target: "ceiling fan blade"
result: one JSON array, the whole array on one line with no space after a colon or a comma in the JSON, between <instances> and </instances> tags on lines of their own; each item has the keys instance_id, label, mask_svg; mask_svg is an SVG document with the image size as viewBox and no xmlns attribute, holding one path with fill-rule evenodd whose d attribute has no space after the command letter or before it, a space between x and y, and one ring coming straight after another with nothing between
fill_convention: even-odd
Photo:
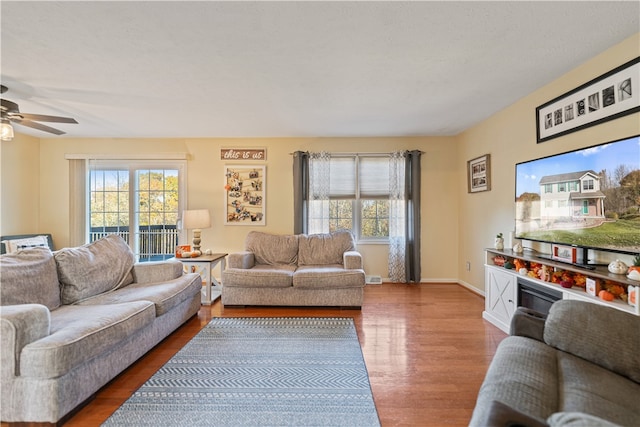
<instances>
[{"instance_id":1,"label":"ceiling fan blade","mask_svg":"<svg viewBox=\"0 0 640 427\"><path fill-rule=\"evenodd\" d=\"M65 134L65 132L39 123L28 120L22 120L14 118L9 119L15 123L28 127L36 129L57 135Z\"/></svg>"},{"instance_id":2,"label":"ceiling fan blade","mask_svg":"<svg viewBox=\"0 0 640 427\"><path fill-rule=\"evenodd\" d=\"M71 123L76 124L78 123L75 119L66 117L53 116L47 115L31 114L23 113L19 113L24 119L36 121L52 122L63 123Z\"/></svg>"}]
</instances>

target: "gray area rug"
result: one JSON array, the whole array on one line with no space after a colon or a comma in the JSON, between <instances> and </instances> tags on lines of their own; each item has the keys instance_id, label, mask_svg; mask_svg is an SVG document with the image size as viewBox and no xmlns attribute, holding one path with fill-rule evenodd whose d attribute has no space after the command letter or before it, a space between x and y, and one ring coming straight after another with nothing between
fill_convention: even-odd
<instances>
[{"instance_id":1,"label":"gray area rug","mask_svg":"<svg viewBox=\"0 0 640 427\"><path fill-rule=\"evenodd\" d=\"M380 426L362 353L352 318L215 318L139 389L105 422L103 426L322 426Z\"/></svg>"}]
</instances>

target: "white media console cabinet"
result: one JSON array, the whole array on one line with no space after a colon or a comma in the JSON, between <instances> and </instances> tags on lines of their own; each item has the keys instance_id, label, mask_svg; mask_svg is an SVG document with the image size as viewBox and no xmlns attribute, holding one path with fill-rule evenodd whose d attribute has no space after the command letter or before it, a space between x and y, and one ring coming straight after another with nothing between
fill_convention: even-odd
<instances>
[{"instance_id":1,"label":"white media console cabinet","mask_svg":"<svg viewBox=\"0 0 640 427\"><path fill-rule=\"evenodd\" d=\"M510 250L485 249L485 310L482 317L508 334L512 315L520 304L518 300L518 278L522 277L529 281L541 286L564 299L578 299L609 306L640 316L640 304L637 303L640 289L640 282L631 280L624 275L610 273L606 266L599 266L592 270L554 261L550 259L525 253L516 253ZM568 289L550 281L546 281L520 274L516 269L509 269L495 264L493 259L498 256L512 262L517 259L529 264L533 263L544 266L553 272L566 271L585 276L589 278L609 281L621 285L626 290L629 285L635 286L636 302L635 306L617 298L613 301L605 301L586 292L584 287L575 286Z\"/></svg>"}]
</instances>

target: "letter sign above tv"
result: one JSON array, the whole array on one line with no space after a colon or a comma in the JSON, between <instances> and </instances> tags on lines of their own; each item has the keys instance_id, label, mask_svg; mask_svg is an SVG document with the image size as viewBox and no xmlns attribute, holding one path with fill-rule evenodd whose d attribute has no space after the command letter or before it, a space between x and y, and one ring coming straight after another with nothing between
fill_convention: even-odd
<instances>
[{"instance_id":1,"label":"letter sign above tv","mask_svg":"<svg viewBox=\"0 0 640 427\"><path fill-rule=\"evenodd\" d=\"M640 135L526 162L516 164L515 222L516 238L606 251L633 254L640 254Z\"/></svg>"}]
</instances>

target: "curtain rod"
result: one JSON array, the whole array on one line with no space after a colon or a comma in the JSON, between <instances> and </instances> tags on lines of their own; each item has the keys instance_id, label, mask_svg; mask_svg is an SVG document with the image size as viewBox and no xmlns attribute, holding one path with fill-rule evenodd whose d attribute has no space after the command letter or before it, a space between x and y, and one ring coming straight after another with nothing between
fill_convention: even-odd
<instances>
[{"instance_id":1,"label":"curtain rod","mask_svg":"<svg viewBox=\"0 0 640 427\"><path fill-rule=\"evenodd\" d=\"M366 156L374 156L376 155L381 156L390 155L394 152L329 152L329 154L336 156L359 156L357 155ZM420 150L399 150L402 151L419 151L422 155L424 152ZM310 151L302 151L308 154ZM294 155L295 153L289 153L289 155Z\"/></svg>"}]
</instances>

